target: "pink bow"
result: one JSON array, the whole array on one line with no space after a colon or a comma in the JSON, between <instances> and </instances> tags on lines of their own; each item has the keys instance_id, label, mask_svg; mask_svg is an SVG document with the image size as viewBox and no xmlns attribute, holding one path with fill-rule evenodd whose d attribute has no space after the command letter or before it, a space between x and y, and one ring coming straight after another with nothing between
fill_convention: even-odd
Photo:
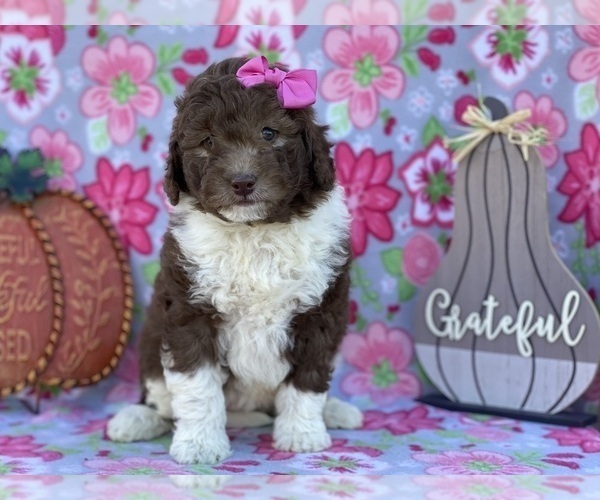
<instances>
[{"instance_id":1,"label":"pink bow","mask_svg":"<svg viewBox=\"0 0 600 500\"><path fill-rule=\"evenodd\" d=\"M237 71L236 75L243 86L248 87L263 83L267 83L271 84L277 88L277 94L279 101L283 108L290 109L295 109L307 107L315 103L316 99L317 78L315 70L294 70L287 72L277 68L270 69L267 60L264 56L258 56L251 59L247 62Z\"/></svg>"}]
</instances>

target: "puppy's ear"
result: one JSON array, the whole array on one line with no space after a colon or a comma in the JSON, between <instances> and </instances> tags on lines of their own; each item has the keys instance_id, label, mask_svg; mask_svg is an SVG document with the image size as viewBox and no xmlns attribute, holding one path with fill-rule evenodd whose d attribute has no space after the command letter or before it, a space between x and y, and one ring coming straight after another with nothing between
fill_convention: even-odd
<instances>
[{"instance_id":1,"label":"puppy's ear","mask_svg":"<svg viewBox=\"0 0 600 500\"><path fill-rule=\"evenodd\" d=\"M312 173L316 186L325 191L330 191L334 187L336 179L334 164L331 154L331 145L327 139L326 133L329 127L324 126L320 126L315 123L313 113L308 113L302 121L303 125L303 141L309 160Z\"/></svg>"},{"instance_id":2,"label":"puppy's ear","mask_svg":"<svg viewBox=\"0 0 600 500\"><path fill-rule=\"evenodd\" d=\"M178 136L179 114L174 119L170 138L168 156L166 164L166 172L164 180L164 190L170 202L174 206L179 203L180 192L187 192L187 186L184 174L182 158L177 138ZM179 113L181 98L176 98L175 105Z\"/></svg>"}]
</instances>

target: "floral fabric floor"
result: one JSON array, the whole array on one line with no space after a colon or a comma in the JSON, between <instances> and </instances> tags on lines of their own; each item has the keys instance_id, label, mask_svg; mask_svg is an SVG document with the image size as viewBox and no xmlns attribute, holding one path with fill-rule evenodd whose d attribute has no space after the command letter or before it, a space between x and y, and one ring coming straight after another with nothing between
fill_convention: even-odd
<instances>
[{"instance_id":1,"label":"floral fabric floor","mask_svg":"<svg viewBox=\"0 0 600 500\"><path fill-rule=\"evenodd\" d=\"M593 428L566 428L499 418L461 414L402 400L384 411L365 409L365 429L353 431L332 431L333 447L321 453L297 454L280 452L272 448L269 427L254 429L237 429L230 432L234 455L218 466L187 466L175 464L168 455L170 435L145 443L123 444L109 442L105 435L106 420L121 407L124 399L136 401L136 381L125 382L122 378L112 378L95 387L64 392L52 399L43 399L39 415L33 415L19 399L7 399L0 404L0 474L182 475L193 474L221 475L238 474L248 475L309 474L385 475L396 474L421 475L531 475L600 474L600 432ZM131 360L124 359L121 375Z\"/></svg>"}]
</instances>

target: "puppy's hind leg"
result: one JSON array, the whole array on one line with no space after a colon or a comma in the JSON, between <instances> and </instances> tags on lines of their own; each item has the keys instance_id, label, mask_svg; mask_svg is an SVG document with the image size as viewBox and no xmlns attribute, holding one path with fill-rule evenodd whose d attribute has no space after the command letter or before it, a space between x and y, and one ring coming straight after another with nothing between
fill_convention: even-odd
<instances>
[{"instance_id":1,"label":"puppy's hind leg","mask_svg":"<svg viewBox=\"0 0 600 500\"><path fill-rule=\"evenodd\" d=\"M146 379L145 384L146 389L145 404L137 404L128 406L122 409L107 423L107 435L112 441L121 442L144 441L156 438L172 430L172 410L171 403L172 397L166 386L164 379Z\"/></svg>"},{"instance_id":2,"label":"puppy's hind leg","mask_svg":"<svg viewBox=\"0 0 600 500\"><path fill-rule=\"evenodd\" d=\"M348 403L334 397L328 397L324 408L323 415L325 423L328 429L357 429L363 426L363 415L360 409Z\"/></svg>"},{"instance_id":3,"label":"puppy's hind leg","mask_svg":"<svg viewBox=\"0 0 600 500\"><path fill-rule=\"evenodd\" d=\"M154 439L165 434L171 430L172 426L170 421L161 417L155 409L143 404L134 404L126 407L122 409L113 417L109 421L107 425L107 435L112 441L119 442L145 441Z\"/></svg>"}]
</instances>

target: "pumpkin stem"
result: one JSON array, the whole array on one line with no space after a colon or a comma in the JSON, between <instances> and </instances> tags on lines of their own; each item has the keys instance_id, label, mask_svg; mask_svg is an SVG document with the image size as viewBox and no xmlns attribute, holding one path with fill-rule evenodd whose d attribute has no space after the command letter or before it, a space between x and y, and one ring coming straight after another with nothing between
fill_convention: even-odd
<instances>
[{"instance_id":1,"label":"pumpkin stem","mask_svg":"<svg viewBox=\"0 0 600 500\"><path fill-rule=\"evenodd\" d=\"M486 97L483 102L486 107L487 107L491 114L491 118L493 121L500 120L508 116L508 110L504 103L497 99L492 97Z\"/></svg>"},{"instance_id":2,"label":"pumpkin stem","mask_svg":"<svg viewBox=\"0 0 600 500\"><path fill-rule=\"evenodd\" d=\"M45 161L39 149L32 149L20 151L14 160L6 148L0 148L0 195L2 193L15 203L26 203L31 201L36 195L42 193L46 190L49 177L45 168Z\"/></svg>"}]
</instances>

